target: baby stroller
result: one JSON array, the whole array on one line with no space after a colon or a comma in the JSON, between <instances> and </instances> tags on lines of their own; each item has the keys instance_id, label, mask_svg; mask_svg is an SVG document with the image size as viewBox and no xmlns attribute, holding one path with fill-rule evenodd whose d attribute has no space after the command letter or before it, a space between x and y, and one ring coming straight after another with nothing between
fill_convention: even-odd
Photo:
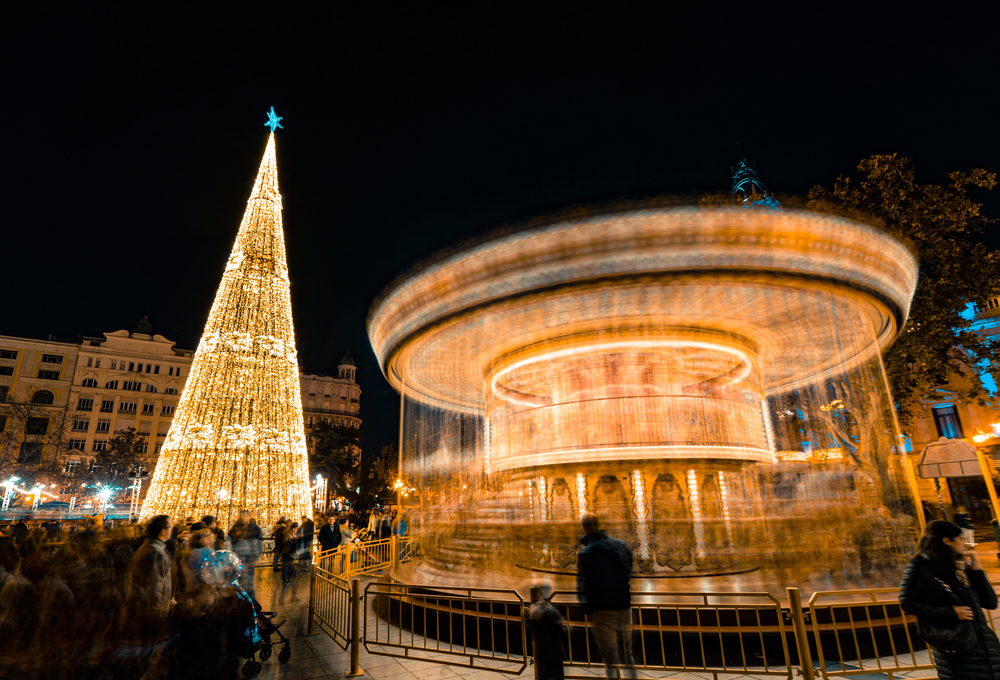
<instances>
[{"instance_id":1,"label":"baby stroller","mask_svg":"<svg viewBox=\"0 0 1000 680\"><path fill-rule=\"evenodd\" d=\"M227 659L223 662L231 667L239 665L241 659L245 659L242 669L244 677L253 678L260 674L262 667L261 662L271 658L273 645L281 644L282 648L278 653L279 664L286 664L291 658L290 642L263 612L260 604L240 587L239 580L242 564L238 556L230 551L216 551L210 560L206 560L202 566L202 577L218 586L226 588L230 593L223 608L223 620L226 632L227 646ZM272 642L272 635L278 635L279 642Z\"/></svg>"}]
</instances>

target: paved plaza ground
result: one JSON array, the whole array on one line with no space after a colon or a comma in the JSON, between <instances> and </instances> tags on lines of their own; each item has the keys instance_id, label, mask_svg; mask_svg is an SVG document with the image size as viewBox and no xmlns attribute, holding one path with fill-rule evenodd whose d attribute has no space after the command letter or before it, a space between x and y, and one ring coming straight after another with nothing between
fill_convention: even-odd
<instances>
[{"instance_id":1,"label":"paved plaza ground","mask_svg":"<svg viewBox=\"0 0 1000 680\"><path fill-rule=\"evenodd\" d=\"M291 662L283 666L278 664L276 646L274 655L264 663L260 678L267 679L307 680L313 678L343 678L350 665L350 655L324 633L305 637L308 624L308 576L301 574L295 587L301 603L277 604L281 584L280 573L264 568L257 568L256 594L264 608L278 611L278 619L288 619L281 630L292 642ZM370 654L361 647L361 665L365 677L375 680L447 680L461 678L465 680L498 680L509 676L479 669L450 666L416 660L408 660ZM977 552L991 581L1000 580L1000 561L997 556L997 543L992 540L992 532L987 528L977 531ZM677 678L681 680L712 680L711 673L668 673L639 671L639 678ZM603 669L572 668L572 674L603 677ZM378 620L369 606L364 613L369 627L386 624ZM896 677L933 677L933 670L911 673L897 673ZM852 675L857 680L888 679L887 674ZM718 677L739 680L768 676L725 674ZM534 670L530 663L520 678L534 678ZM363 584L378 577L362 577Z\"/></svg>"}]
</instances>

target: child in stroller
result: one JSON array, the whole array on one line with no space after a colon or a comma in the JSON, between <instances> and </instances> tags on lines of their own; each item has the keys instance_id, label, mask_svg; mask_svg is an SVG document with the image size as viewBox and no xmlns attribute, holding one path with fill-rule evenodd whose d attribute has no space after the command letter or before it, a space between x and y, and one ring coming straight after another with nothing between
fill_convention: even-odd
<instances>
[{"instance_id":1,"label":"child in stroller","mask_svg":"<svg viewBox=\"0 0 1000 680\"><path fill-rule=\"evenodd\" d=\"M241 659L246 659L242 669L245 677L252 678L260 674L262 666L261 661L265 661L271 656L274 643L270 637L276 634L282 647L278 654L279 664L286 664L291 656L290 640L278 630L282 623L274 624L269 616L263 611L259 602L247 594L239 584L239 579L242 565L237 555L229 551L216 551L211 561L207 560L203 567L203 576L208 577L206 570L210 570L212 579L220 588L221 597L217 609L221 621L225 629L227 641L227 658L223 663L232 666L238 666ZM254 658L259 655L260 662Z\"/></svg>"}]
</instances>

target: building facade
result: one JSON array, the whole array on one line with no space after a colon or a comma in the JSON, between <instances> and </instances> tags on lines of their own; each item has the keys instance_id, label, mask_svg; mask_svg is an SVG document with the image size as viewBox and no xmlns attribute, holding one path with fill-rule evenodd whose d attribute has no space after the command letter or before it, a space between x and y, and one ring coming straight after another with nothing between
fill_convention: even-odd
<instances>
[{"instance_id":1,"label":"building facade","mask_svg":"<svg viewBox=\"0 0 1000 680\"><path fill-rule=\"evenodd\" d=\"M151 470L168 431L190 369L194 351L176 348L174 342L160 335L120 330L80 341L44 340L0 336L0 442L0 477L5 481L31 465L38 484L45 483L43 500L65 499L76 491L72 481L89 467L111 438L133 427L144 440ZM336 424L360 427L360 386L355 382L355 361L348 355L341 360L337 377L301 373L301 381L306 433L314 422L325 418Z\"/></svg>"},{"instance_id":2,"label":"building facade","mask_svg":"<svg viewBox=\"0 0 1000 680\"><path fill-rule=\"evenodd\" d=\"M915 469L919 464L925 447L941 439L961 439L983 451L996 470L997 460L1000 456L1000 410L996 406L971 403L963 404L956 396L968 387L968 377L956 376L948 383L935 389L936 396L917 404L918 416L909 432L908 455ZM985 523L992 517L984 480L979 476L938 479L937 486L934 479L917 479L921 499L935 514L940 514L940 506L943 500L949 520L955 506L964 505L977 521ZM971 330L994 343L1000 342L1000 297L970 307L966 316L971 320ZM969 366L966 370L978 372L984 384L996 397L1000 396L996 376L1000 375L1000 366ZM940 487L941 499L937 494Z\"/></svg>"}]
</instances>

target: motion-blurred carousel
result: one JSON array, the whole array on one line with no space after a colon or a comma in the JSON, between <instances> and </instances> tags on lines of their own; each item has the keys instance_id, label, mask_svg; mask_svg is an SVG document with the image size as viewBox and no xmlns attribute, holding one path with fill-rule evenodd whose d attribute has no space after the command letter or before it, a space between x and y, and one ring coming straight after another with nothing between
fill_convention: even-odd
<instances>
[{"instance_id":1,"label":"motion-blurred carousel","mask_svg":"<svg viewBox=\"0 0 1000 680\"><path fill-rule=\"evenodd\" d=\"M899 438L880 354L904 325L917 278L917 263L905 245L870 227L838 217L778 209L682 208L645 204L540 221L442 254L395 282L372 307L367 330L385 375L402 396L402 473L412 533L419 537L421 559L396 569L395 578L412 583L520 585L537 573L573 575L582 512L597 512L609 534L627 541L637 558L636 590L743 589L797 576L816 585L875 580L913 547L914 501L898 452Z\"/></svg>"}]
</instances>

